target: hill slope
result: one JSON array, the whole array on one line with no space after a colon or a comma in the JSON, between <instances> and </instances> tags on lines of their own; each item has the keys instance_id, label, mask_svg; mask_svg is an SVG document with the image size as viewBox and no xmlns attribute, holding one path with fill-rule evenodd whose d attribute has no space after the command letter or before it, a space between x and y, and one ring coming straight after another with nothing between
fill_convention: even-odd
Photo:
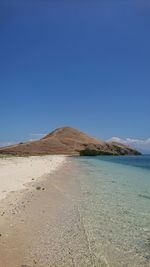
<instances>
[{"instance_id":1,"label":"hill slope","mask_svg":"<svg viewBox=\"0 0 150 267\"><path fill-rule=\"evenodd\" d=\"M55 130L41 139L37 141L22 143L12 146L0 148L0 153L7 154L16 154L21 155L28 154L26 155L49 154L68 154L87 155L110 154L122 155L127 154L139 154L139 152L125 145L118 143L114 142L110 143L97 139L77 130L73 128L67 127L62 127L64 128L59 128Z\"/></svg>"}]
</instances>

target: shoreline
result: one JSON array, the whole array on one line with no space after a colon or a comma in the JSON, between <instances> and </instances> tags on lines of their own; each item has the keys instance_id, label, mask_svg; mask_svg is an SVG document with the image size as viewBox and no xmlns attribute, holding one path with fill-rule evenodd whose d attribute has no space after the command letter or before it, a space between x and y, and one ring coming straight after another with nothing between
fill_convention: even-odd
<instances>
[{"instance_id":1,"label":"shoreline","mask_svg":"<svg viewBox=\"0 0 150 267\"><path fill-rule=\"evenodd\" d=\"M92 267L92 258L85 232L78 204L80 197L80 186L77 180L77 178L79 171L73 160L68 157L59 168L49 174L45 174L42 178L31 182L22 190L10 193L7 197L0 201L0 265L3 267L24 267L22 266L31 267L35 266L42 267L46 267L53 266L57 267L66 266L66 267L83 266Z\"/></svg>"},{"instance_id":2,"label":"shoreline","mask_svg":"<svg viewBox=\"0 0 150 267\"><path fill-rule=\"evenodd\" d=\"M28 183L20 190L9 193L7 197L0 201L0 266L5 267L73 267L77 266L84 267L98 266L102 265L121 266L127 265L132 266L149 266L148 242L149 238L149 207L148 203L149 199L142 194L142 188L139 187L140 175L138 169L121 167L101 161L89 162L89 159L78 161L71 157L67 157L63 163L54 171ZM149 173L145 174L146 182ZM130 177L136 178L131 180Z\"/></svg>"}]
</instances>

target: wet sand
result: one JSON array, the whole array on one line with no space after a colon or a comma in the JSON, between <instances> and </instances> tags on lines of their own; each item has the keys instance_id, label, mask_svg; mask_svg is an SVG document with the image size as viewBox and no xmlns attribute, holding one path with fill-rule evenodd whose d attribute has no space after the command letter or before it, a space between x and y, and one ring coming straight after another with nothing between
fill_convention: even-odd
<instances>
[{"instance_id":1,"label":"wet sand","mask_svg":"<svg viewBox=\"0 0 150 267\"><path fill-rule=\"evenodd\" d=\"M78 203L80 198L80 186L77 179L78 175L78 171L73 165L72 159L68 158L62 166L54 172L46 175L37 182L34 181L28 184L25 189L15 192L10 193L7 197L0 202L0 267L30 267L34 266L43 267L54 266L52 267L70 266L89 267L94 266L94 260L91 253L89 244L81 217Z\"/></svg>"}]
</instances>

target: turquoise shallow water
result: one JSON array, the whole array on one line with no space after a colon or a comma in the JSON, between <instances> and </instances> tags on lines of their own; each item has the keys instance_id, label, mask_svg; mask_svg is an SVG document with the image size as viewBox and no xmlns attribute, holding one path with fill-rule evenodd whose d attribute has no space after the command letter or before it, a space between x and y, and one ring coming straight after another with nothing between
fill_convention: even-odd
<instances>
[{"instance_id":1,"label":"turquoise shallow water","mask_svg":"<svg viewBox=\"0 0 150 267\"><path fill-rule=\"evenodd\" d=\"M76 162L80 169L80 173L78 179L81 189L81 196L79 204L79 209L85 229L90 250L93 257L94 266L129 267L150 267L150 156L122 157L100 157L84 157L76 159Z\"/></svg>"}]
</instances>

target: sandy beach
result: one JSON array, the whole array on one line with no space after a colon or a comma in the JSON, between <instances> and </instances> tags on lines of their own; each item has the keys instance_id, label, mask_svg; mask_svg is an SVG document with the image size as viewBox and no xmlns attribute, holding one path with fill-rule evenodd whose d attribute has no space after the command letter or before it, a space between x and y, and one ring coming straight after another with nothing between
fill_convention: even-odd
<instances>
[{"instance_id":1,"label":"sandy beach","mask_svg":"<svg viewBox=\"0 0 150 267\"><path fill-rule=\"evenodd\" d=\"M66 158L65 156L32 156L30 157L18 157L0 158L0 200L6 197L10 192L25 188L25 184L26 184L34 180L36 181L39 178L46 174L49 174L53 172L57 169L65 162Z\"/></svg>"},{"instance_id":2,"label":"sandy beach","mask_svg":"<svg viewBox=\"0 0 150 267\"><path fill-rule=\"evenodd\" d=\"M0 159L0 195L1 199L0 204L0 267L30 267L34 266L43 267L53 266L57 267L66 266L93 266L92 261L93 261L90 250L84 227L78 206L78 202L80 193L80 187L77 181L78 171L75 167L73 170L72 160L68 157L62 156L44 156L40 157L16 158Z\"/></svg>"}]
</instances>

